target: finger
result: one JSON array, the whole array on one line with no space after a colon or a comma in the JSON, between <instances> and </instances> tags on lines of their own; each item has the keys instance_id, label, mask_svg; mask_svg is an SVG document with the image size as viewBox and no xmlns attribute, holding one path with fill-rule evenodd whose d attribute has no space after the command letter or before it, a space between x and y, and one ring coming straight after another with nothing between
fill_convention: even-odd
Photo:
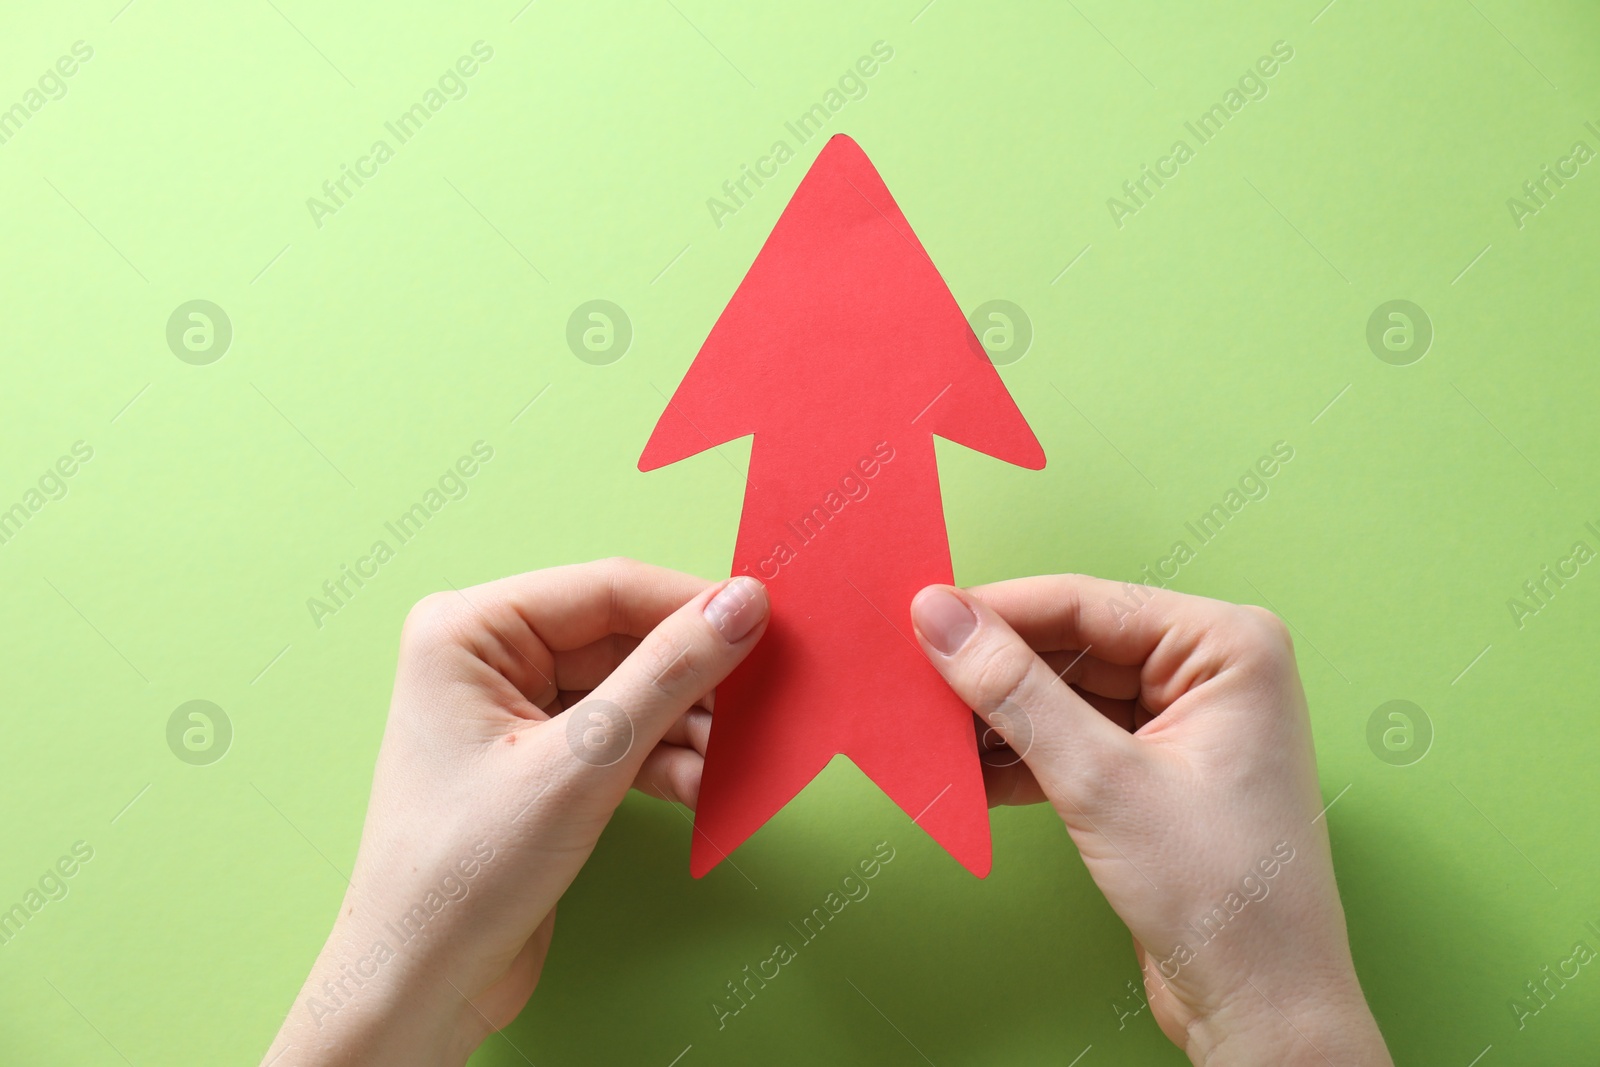
<instances>
[{"instance_id":1,"label":"finger","mask_svg":"<svg viewBox=\"0 0 1600 1067\"><path fill-rule=\"evenodd\" d=\"M1082 699L1116 725L1131 733L1153 716L1146 711L1144 717L1140 719L1141 706L1137 700L1110 698L1073 686L1073 691ZM974 722L980 753L1011 747L1009 743L995 726L987 724L975 717Z\"/></svg>"},{"instance_id":2,"label":"finger","mask_svg":"<svg viewBox=\"0 0 1600 1067\"><path fill-rule=\"evenodd\" d=\"M981 754L991 751L1009 747L1008 743L994 727L977 718L975 712L974 717L974 725L978 740L978 746Z\"/></svg>"},{"instance_id":3,"label":"finger","mask_svg":"<svg viewBox=\"0 0 1600 1067\"><path fill-rule=\"evenodd\" d=\"M603 681L639 645L640 640L629 635L613 634L576 650L559 654L555 658L556 680L563 694L578 694L561 706L568 706ZM714 708L715 690L713 689L695 703L709 711Z\"/></svg>"},{"instance_id":4,"label":"finger","mask_svg":"<svg viewBox=\"0 0 1600 1067\"><path fill-rule=\"evenodd\" d=\"M997 730L978 719L975 712L973 721L978 734L980 762L989 806L1036 803L1044 798L1031 771L1016 750L1002 738Z\"/></svg>"},{"instance_id":5,"label":"finger","mask_svg":"<svg viewBox=\"0 0 1600 1067\"><path fill-rule=\"evenodd\" d=\"M1136 666L1145 662L1169 633L1180 626L1195 629L1226 617L1238 608L1220 601L1149 587L1072 574L1026 577L975 587L969 592L996 611L1029 646L1040 651L1085 649L1109 663Z\"/></svg>"},{"instance_id":6,"label":"finger","mask_svg":"<svg viewBox=\"0 0 1600 1067\"><path fill-rule=\"evenodd\" d=\"M578 648L557 653L554 658L555 675L559 688L571 690L589 690L605 679L638 645L640 639L627 634L608 634Z\"/></svg>"},{"instance_id":7,"label":"finger","mask_svg":"<svg viewBox=\"0 0 1600 1067\"><path fill-rule=\"evenodd\" d=\"M656 743L685 711L720 682L744 659L765 631L769 606L764 586L752 577L739 576L706 590L666 618L642 640L638 648L583 701L562 714L577 717L566 724L568 741L594 736L605 750L591 753L574 750L582 762L597 766L615 766L625 782L631 779Z\"/></svg>"},{"instance_id":8,"label":"finger","mask_svg":"<svg viewBox=\"0 0 1600 1067\"><path fill-rule=\"evenodd\" d=\"M982 765L982 771L988 807L1009 806L1021 806L1042 803L1047 799L1035 776L1024 761L1008 748L996 754L997 763L986 757Z\"/></svg>"},{"instance_id":9,"label":"finger","mask_svg":"<svg viewBox=\"0 0 1600 1067\"><path fill-rule=\"evenodd\" d=\"M712 715L700 707L695 706L671 724L661 738L661 744L668 744L692 749L703 755L707 744L712 723Z\"/></svg>"},{"instance_id":10,"label":"finger","mask_svg":"<svg viewBox=\"0 0 1600 1067\"><path fill-rule=\"evenodd\" d=\"M614 633L640 638L709 584L705 579L625 559L614 559L535 571L468 588L433 594L419 602L408 615L401 644L419 662L440 649L463 647L494 669L537 708L549 707L559 687L555 654L581 648Z\"/></svg>"},{"instance_id":11,"label":"finger","mask_svg":"<svg viewBox=\"0 0 1600 1067\"><path fill-rule=\"evenodd\" d=\"M1086 782L1103 776L1100 772L1114 761L1136 758L1136 742L1077 695L1031 650L994 610L976 597L947 586L929 586L918 593L910 608L914 627L925 654L958 695L1024 759L1047 791L1054 789L1073 801Z\"/></svg>"},{"instance_id":12,"label":"finger","mask_svg":"<svg viewBox=\"0 0 1600 1067\"><path fill-rule=\"evenodd\" d=\"M558 652L576 649L611 634L624 634L641 639L670 614L711 584L707 579L627 559L615 558L588 563L550 568L509 577L466 590L512 607L551 650Z\"/></svg>"},{"instance_id":13,"label":"finger","mask_svg":"<svg viewBox=\"0 0 1600 1067\"><path fill-rule=\"evenodd\" d=\"M561 690L556 701L545 711L544 717L548 718L577 704L590 695L591 690ZM689 712L699 711L708 714L713 710L715 693L714 689L696 700ZM680 720L672 725L662 739L675 744L690 744L675 732L681 730ZM709 733L709 720L705 731Z\"/></svg>"},{"instance_id":14,"label":"finger","mask_svg":"<svg viewBox=\"0 0 1600 1067\"><path fill-rule=\"evenodd\" d=\"M684 747L660 744L647 756L633 782L634 788L651 796L695 808L704 764L703 754Z\"/></svg>"},{"instance_id":15,"label":"finger","mask_svg":"<svg viewBox=\"0 0 1600 1067\"><path fill-rule=\"evenodd\" d=\"M1122 699L1132 699L1138 695L1140 688L1140 675L1137 667L1109 662L1081 651L1064 650L1060 651L1040 651L1039 655L1064 683L1105 696Z\"/></svg>"},{"instance_id":16,"label":"finger","mask_svg":"<svg viewBox=\"0 0 1600 1067\"><path fill-rule=\"evenodd\" d=\"M1012 580L974 589L973 595L996 611L1032 647L1042 650L1082 648L1109 662L1139 669L1141 701L1158 715L1186 691L1225 670L1240 654L1239 635L1261 632L1271 619L1267 612L1197 596L1078 575L1056 575Z\"/></svg>"},{"instance_id":17,"label":"finger","mask_svg":"<svg viewBox=\"0 0 1600 1067\"><path fill-rule=\"evenodd\" d=\"M1133 727L1136 732L1142 729L1157 718L1157 714L1140 702L1135 702L1133 713Z\"/></svg>"}]
</instances>

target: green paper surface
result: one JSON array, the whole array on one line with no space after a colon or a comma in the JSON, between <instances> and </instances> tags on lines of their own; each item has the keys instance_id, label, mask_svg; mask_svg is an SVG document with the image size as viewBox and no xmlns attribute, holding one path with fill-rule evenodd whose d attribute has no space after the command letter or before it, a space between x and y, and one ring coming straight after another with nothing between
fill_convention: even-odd
<instances>
[{"instance_id":1,"label":"green paper surface","mask_svg":"<svg viewBox=\"0 0 1600 1067\"><path fill-rule=\"evenodd\" d=\"M652 424L828 133L848 132L865 148L980 334L1052 462L1026 472L941 442L939 455L956 575L964 584L1064 569L1091 573L1270 606L1291 622L1311 705L1329 825L1358 970L1399 1063L1573 1063L1600 1044L1600 979L1589 966L1541 1005L1525 989L1600 933L1600 866L1595 857L1600 562L1570 563L1577 541L1600 553L1596 258L1600 242L1600 11L1585 3L1113 5L830 3L799 5L465 3L445 9L105 0L7 11L0 40L0 264L6 295L0 451L0 588L5 610L0 909L23 901L61 858L93 851L0 949L0 1060L78 1064L253 1063L271 1040L331 922L359 836L404 611L424 594L529 569L620 553L710 576L725 574L739 517L748 440L644 476L634 466ZM688 877L688 813L632 797L561 906L550 962L529 1009L473 1063L1182 1063L1141 1006L1130 942L1047 808L994 812L995 873L973 880L844 760L701 883ZM735 1015L729 990L884 841L895 853L877 878ZM1269 479L1240 481L1281 441L1294 453ZM493 453L469 480L446 475L479 441ZM1204 539L1189 529L1218 503L1228 520ZM345 567L377 573L332 599Z\"/></svg>"}]
</instances>

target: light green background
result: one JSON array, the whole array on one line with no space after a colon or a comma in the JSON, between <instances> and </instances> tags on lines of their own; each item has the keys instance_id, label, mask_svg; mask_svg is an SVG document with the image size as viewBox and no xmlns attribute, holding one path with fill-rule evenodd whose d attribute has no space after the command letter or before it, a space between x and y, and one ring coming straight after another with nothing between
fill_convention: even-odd
<instances>
[{"instance_id":1,"label":"light green background","mask_svg":"<svg viewBox=\"0 0 1600 1067\"><path fill-rule=\"evenodd\" d=\"M75 840L92 844L93 858L0 954L0 1060L9 1063L250 1063L265 1049L327 929L358 839L403 613L422 594L527 569L620 553L709 575L727 573L743 485L729 462L709 454L647 476L633 466L656 416L820 145L817 139L719 230L704 203L880 39L895 56L831 122L866 148L964 308L1007 298L1032 317L1034 346L1002 374L1051 458L1038 474L940 444L954 566L963 582L1066 569L1132 579L1279 439L1296 457L1173 583L1182 590L1273 605L1295 627L1356 959L1375 1012L1403 1064L1577 1063L1600 1043L1600 974L1589 967L1519 1032L1508 1002L1600 921L1595 851L1600 567L1591 564L1519 630L1505 602L1600 520L1596 444L1600 163L1591 163L1519 231L1505 201L1600 123L1599 10L1587 3L1301 1L1196 5L899 3L590 5L549 0L407 6L102 0L7 9L0 39L0 106L10 106L78 39L96 55L0 152L5 347L0 407L0 508L12 504L80 438L95 456L0 552L5 717L0 759L0 907L19 899ZM686 814L642 798L628 802L565 902L544 982L524 1016L474 1062L1020 1064L1181 1063L1144 1013L1119 1030L1115 1005L1137 974L1127 938L1046 809L995 812L995 874L967 876L850 766L839 763L704 882L689 879ZM881 839L899 850L871 890L720 1033L708 1004ZM496 457L349 605L316 629L304 602L480 438ZM1279 39L1295 51L1268 87L1120 230L1105 203ZM495 58L321 230L305 203L480 38ZM591 367L566 349L566 317L592 297L624 306L637 336L620 363ZM1395 297L1421 304L1437 334L1420 363L1390 367L1367 350L1367 316ZM165 320L191 298L222 305L236 334L221 362L191 367L167 350ZM167 716L197 697L224 707L236 734L220 763L190 767L166 747ZM1367 717L1391 698L1416 701L1436 732L1420 763L1390 767L1367 747Z\"/></svg>"}]
</instances>

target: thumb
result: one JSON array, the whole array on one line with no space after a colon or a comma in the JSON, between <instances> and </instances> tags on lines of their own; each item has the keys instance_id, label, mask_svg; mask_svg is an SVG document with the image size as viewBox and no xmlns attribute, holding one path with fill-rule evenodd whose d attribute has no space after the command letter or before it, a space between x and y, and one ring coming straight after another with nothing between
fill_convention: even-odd
<instances>
[{"instance_id":1,"label":"thumb","mask_svg":"<svg viewBox=\"0 0 1600 1067\"><path fill-rule=\"evenodd\" d=\"M659 623L601 684L559 717L569 752L583 765L614 770L620 796L667 730L686 710L719 683L745 658L763 634L770 610L765 587L753 577L739 576L710 587Z\"/></svg>"},{"instance_id":2,"label":"thumb","mask_svg":"<svg viewBox=\"0 0 1600 1067\"><path fill-rule=\"evenodd\" d=\"M911 602L912 622L925 655L963 701L1022 758L1050 800L1082 807L1118 763L1137 757L1139 744L1081 698L988 605L954 587L940 585L924 587Z\"/></svg>"}]
</instances>

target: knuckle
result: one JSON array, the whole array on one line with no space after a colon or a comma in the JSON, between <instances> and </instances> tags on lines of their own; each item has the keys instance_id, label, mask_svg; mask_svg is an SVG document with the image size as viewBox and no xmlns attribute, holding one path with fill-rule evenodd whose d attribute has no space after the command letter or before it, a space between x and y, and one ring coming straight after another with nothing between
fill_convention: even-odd
<instances>
[{"instance_id":1,"label":"knuckle","mask_svg":"<svg viewBox=\"0 0 1600 1067\"><path fill-rule=\"evenodd\" d=\"M604 558L595 562L594 566L598 569L611 581L615 583L623 583L645 565L632 558L618 555Z\"/></svg>"},{"instance_id":2,"label":"knuckle","mask_svg":"<svg viewBox=\"0 0 1600 1067\"><path fill-rule=\"evenodd\" d=\"M1071 791L1077 805L1082 809L1113 814L1130 803L1128 798L1145 795L1144 783L1140 781L1137 762L1113 757L1094 746L1085 746L1073 761L1070 779Z\"/></svg>"},{"instance_id":3,"label":"knuckle","mask_svg":"<svg viewBox=\"0 0 1600 1067\"><path fill-rule=\"evenodd\" d=\"M1244 610L1252 628L1252 633L1261 647L1271 654L1293 653L1293 639L1289 627L1279 615L1267 609L1253 605L1247 605Z\"/></svg>"},{"instance_id":4,"label":"knuckle","mask_svg":"<svg viewBox=\"0 0 1600 1067\"><path fill-rule=\"evenodd\" d=\"M994 711L1009 702L1014 702L1028 675L1035 657L1033 653L1018 642L992 640L979 643L968 666L971 693L978 711L986 713Z\"/></svg>"},{"instance_id":5,"label":"knuckle","mask_svg":"<svg viewBox=\"0 0 1600 1067\"><path fill-rule=\"evenodd\" d=\"M673 642L652 643L652 649L645 666L654 688L666 694L677 694L690 687L700 676L699 657L691 645L680 646Z\"/></svg>"},{"instance_id":6,"label":"knuckle","mask_svg":"<svg viewBox=\"0 0 1600 1067\"><path fill-rule=\"evenodd\" d=\"M402 647L414 651L422 651L451 642L463 632L464 623L463 608L455 594L437 591L422 598L409 610L402 626L401 641Z\"/></svg>"},{"instance_id":7,"label":"knuckle","mask_svg":"<svg viewBox=\"0 0 1600 1067\"><path fill-rule=\"evenodd\" d=\"M612 556L588 564L600 574L605 592L606 600L607 628L615 633L625 629L628 619L626 605L628 590L637 584L640 573L646 565L629 557L621 556Z\"/></svg>"}]
</instances>

